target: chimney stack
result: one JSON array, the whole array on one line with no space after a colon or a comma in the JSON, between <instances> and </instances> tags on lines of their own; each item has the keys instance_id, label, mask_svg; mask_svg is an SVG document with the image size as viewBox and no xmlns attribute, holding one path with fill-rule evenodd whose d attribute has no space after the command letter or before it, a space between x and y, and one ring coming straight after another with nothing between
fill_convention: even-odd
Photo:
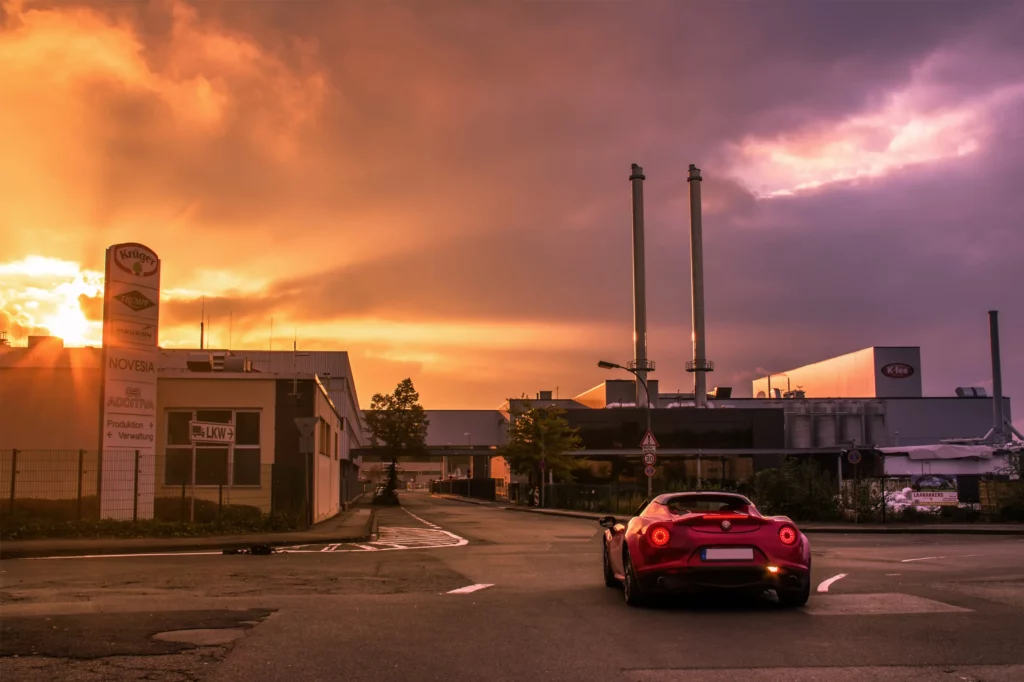
<instances>
[{"instance_id":1,"label":"chimney stack","mask_svg":"<svg viewBox=\"0 0 1024 682\"><path fill-rule=\"evenodd\" d=\"M634 321L634 360L631 367L635 372L638 379L636 383L636 407L649 405L650 399L645 388L648 371L654 369L647 361L647 331L646 308L645 272L644 222L643 185L645 178L642 167L634 163L631 167L632 213L633 257Z\"/></svg>"},{"instance_id":2,"label":"chimney stack","mask_svg":"<svg viewBox=\"0 0 1024 682\"><path fill-rule=\"evenodd\" d=\"M687 181L689 185L690 205L691 271L693 360L687 362L687 371L694 373L694 401L697 408L705 408L707 403L706 372L713 371L713 363L706 360L705 339L702 236L702 220L700 187L702 179L698 168L690 163Z\"/></svg>"},{"instance_id":3,"label":"chimney stack","mask_svg":"<svg viewBox=\"0 0 1024 682\"><path fill-rule=\"evenodd\" d=\"M996 445L1003 445L1008 441L1003 410L1003 400L1001 374L1001 367L998 324L998 311L989 311L991 356L993 389L993 403L994 417L993 438Z\"/></svg>"}]
</instances>

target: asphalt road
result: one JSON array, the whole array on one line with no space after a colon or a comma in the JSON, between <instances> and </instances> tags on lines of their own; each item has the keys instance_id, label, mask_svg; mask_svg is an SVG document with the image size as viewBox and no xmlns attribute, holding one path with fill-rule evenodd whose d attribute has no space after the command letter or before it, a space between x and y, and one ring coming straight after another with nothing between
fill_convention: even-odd
<instances>
[{"instance_id":1,"label":"asphalt road","mask_svg":"<svg viewBox=\"0 0 1024 682\"><path fill-rule=\"evenodd\" d=\"M768 596L756 602L677 602L642 611L625 606L621 591L605 587L601 578L599 527L585 520L509 512L409 493L404 508L384 511L378 541L356 545L299 546L272 556L201 554L169 556L0 561L0 677L6 680L211 680L222 682L337 679L384 681L522 680L701 681L907 680L995 682L1024 679L1024 537L814 535L814 585L821 586L804 610L783 610Z\"/></svg>"}]
</instances>

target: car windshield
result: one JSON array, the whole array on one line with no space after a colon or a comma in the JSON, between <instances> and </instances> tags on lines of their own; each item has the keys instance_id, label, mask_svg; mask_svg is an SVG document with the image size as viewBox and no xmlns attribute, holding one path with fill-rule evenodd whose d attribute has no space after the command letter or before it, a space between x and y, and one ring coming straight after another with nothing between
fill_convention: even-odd
<instances>
[{"instance_id":1,"label":"car windshield","mask_svg":"<svg viewBox=\"0 0 1024 682\"><path fill-rule=\"evenodd\" d=\"M688 513L705 513L726 512L747 513L750 505L745 499L724 495L719 496L699 495L680 495L671 498L664 503L673 515L684 515Z\"/></svg>"}]
</instances>

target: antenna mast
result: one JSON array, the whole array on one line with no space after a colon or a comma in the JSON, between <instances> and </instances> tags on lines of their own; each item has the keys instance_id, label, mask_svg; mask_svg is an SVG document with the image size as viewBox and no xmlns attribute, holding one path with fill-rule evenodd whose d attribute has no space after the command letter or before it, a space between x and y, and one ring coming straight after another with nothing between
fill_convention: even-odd
<instances>
[{"instance_id":1,"label":"antenna mast","mask_svg":"<svg viewBox=\"0 0 1024 682\"><path fill-rule=\"evenodd\" d=\"M204 349L204 336L205 328L204 330L205 314L205 295L202 296L201 312L200 335L200 350Z\"/></svg>"}]
</instances>

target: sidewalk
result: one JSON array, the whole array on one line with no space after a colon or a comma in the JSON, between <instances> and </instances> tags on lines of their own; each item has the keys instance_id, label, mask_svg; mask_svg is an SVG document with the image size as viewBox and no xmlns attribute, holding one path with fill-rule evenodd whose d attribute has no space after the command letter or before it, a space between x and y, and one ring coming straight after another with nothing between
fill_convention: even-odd
<instances>
[{"instance_id":1,"label":"sidewalk","mask_svg":"<svg viewBox=\"0 0 1024 682\"><path fill-rule=\"evenodd\" d=\"M303 531L196 537L146 538L65 538L3 541L0 545L0 559L65 556L77 556L196 551L219 551L227 549L245 549L255 545L284 546L298 544L320 544L367 541L373 532L374 512L368 505L357 501L352 508Z\"/></svg>"},{"instance_id":2,"label":"sidewalk","mask_svg":"<svg viewBox=\"0 0 1024 682\"><path fill-rule=\"evenodd\" d=\"M1024 524L974 523L927 524L907 523L864 524L822 522L816 523L798 524L803 532L811 534L954 534L991 535L1024 535ZM448 495L434 495L434 497L490 507L507 511L542 514L553 516L576 518L596 521L607 514L583 512L557 509L541 509L524 506L509 505Z\"/></svg>"}]
</instances>

